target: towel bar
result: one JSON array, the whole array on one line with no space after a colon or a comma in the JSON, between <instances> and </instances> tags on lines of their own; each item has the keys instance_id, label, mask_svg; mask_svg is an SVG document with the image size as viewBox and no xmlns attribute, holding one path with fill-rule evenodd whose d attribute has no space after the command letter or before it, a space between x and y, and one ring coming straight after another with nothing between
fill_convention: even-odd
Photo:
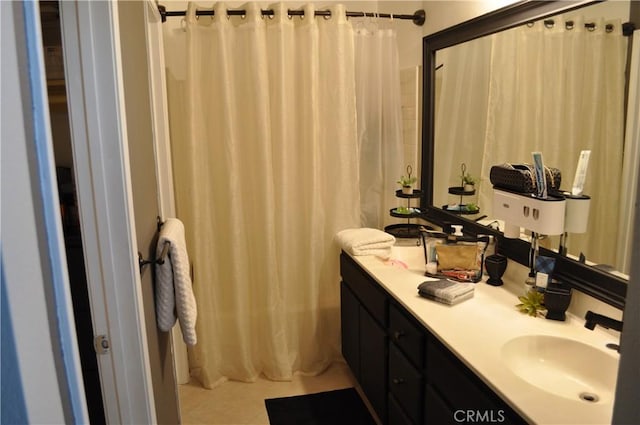
<instances>
[{"instance_id":1,"label":"towel bar","mask_svg":"<svg viewBox=\"0 0 640 425\"><path fill-rule=\"evenodd\" d=\"M161 265L165 262L168 252L170 245L170 241L165 241L160 257L155 259L145 260L141 252L138 252L138 259L140 274L142 271L143 267L149 264L157 264ZM158 215L157 220L157 230L159 234L163 223L160 217Z\"/></svg>"},{"instance_id":2,"label":"towel bar","mask_svg":"<svg viewBox=\"0 0 640 425\"><path fill-rule=\"evenodd\" d=\"M148 264L156 264L161 265L165 262L168 252L170 245L169 241L165 241L160 257L155 259L145 260L141 252L138 252L138 260L140 272L142 272L142 268Z\"/></svg>"}]
</instances>

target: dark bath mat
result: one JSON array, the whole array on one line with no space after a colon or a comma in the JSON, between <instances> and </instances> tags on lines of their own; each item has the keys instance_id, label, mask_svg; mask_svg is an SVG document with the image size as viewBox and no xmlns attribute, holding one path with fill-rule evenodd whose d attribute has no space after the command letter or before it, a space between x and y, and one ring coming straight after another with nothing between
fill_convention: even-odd
<instances>
[{"instance_id":1,"label":"dark bath mat","mask_svg":"<svg viewBox=\"0 0 640 425\"><path fill-rule=\"evenodd\" d=\"M376 425L374 421L354 387L333 391L289 397L270 399L265 399L270 425Z\"/></svg>"}]
</instances>

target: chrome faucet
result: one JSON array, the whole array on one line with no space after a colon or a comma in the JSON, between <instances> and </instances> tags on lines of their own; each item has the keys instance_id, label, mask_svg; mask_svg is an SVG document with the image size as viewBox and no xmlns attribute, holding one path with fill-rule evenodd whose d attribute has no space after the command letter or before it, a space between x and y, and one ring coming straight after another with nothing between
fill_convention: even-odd
<instances>
[{"instance_id":1,"label":"chrome faucet","mask_svg":"<svg viewBox=\"0 0 640 425\"><path fill-rule=\"evenodd\" d=\"M587 329L594 330L595 326L599 325L607 329L615 330L621 332L623 326L623 322L611 318L600 314L595 313L591 311L587 311L585 318L585 325L584 325Z\"/></svg>"}]
</instances>

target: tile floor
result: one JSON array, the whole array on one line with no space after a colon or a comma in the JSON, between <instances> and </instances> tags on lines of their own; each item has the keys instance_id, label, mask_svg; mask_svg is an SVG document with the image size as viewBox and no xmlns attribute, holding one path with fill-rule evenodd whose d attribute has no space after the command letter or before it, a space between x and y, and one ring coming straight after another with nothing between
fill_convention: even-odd
<instances>
[{"instance_id":1,"label":"tile floor","mask_svg":"<svg viewBox=\"0 0 640 425\"><path fill-rule=\"evenodd\" d=\"M295 376L291 382L277 382L261 379L254 383L245 383L229 381L211 390L204 389L197 382L193 382L179 386L182 423L186 425L197 424L222 425L268 425L269 421L264 402L265 399L299 395L357 386L355 379L345 363L334 363L323 374L314 377L304 376Z\"/></svg>"}]
</instances>

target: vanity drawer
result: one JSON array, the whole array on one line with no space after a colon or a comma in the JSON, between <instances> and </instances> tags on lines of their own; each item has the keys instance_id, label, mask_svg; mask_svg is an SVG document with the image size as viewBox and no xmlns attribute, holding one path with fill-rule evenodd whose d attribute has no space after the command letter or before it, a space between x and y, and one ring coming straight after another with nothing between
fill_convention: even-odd
<instances>
[{"instance_id":1,"label":"vanity drawer","mask_svg":"<svg viewBox=\"0 0 640 425\"><path fill-rule=\"evenodd\" d=\"M405 315L397 306L391 305L389 311L389 337L420 370L424 367L424 354L425 334L422 328L412 320Z\"/></svg>"},{"instance_id":2,"label":"vanity drawer","mask_svg":"<svg viewBox=\"0 0 640 425\"><path fill-rule=\"evenodd\" d=\"M422 411L422 392L424 385L421 373L410 363L393 343L389 343L389 390L398 402L404 411L406 415L412 422L417 424L421 423Z\"/></svg>"},{"instance_id":3,"label":"vanity drawer","mask_svg":"<svg viewBox=\"0 0 640 425\"><path fill-rule=\"evenodd\" d=\"M354 260L343 252L340 257L340 262L342 279L350 288L363 305L369 312L375 320L376 320L385 328L387 328L388 322L387 308L388 302L387 295L372 278L367 275L354 261Z\"/></svg>"}]
</instances>

